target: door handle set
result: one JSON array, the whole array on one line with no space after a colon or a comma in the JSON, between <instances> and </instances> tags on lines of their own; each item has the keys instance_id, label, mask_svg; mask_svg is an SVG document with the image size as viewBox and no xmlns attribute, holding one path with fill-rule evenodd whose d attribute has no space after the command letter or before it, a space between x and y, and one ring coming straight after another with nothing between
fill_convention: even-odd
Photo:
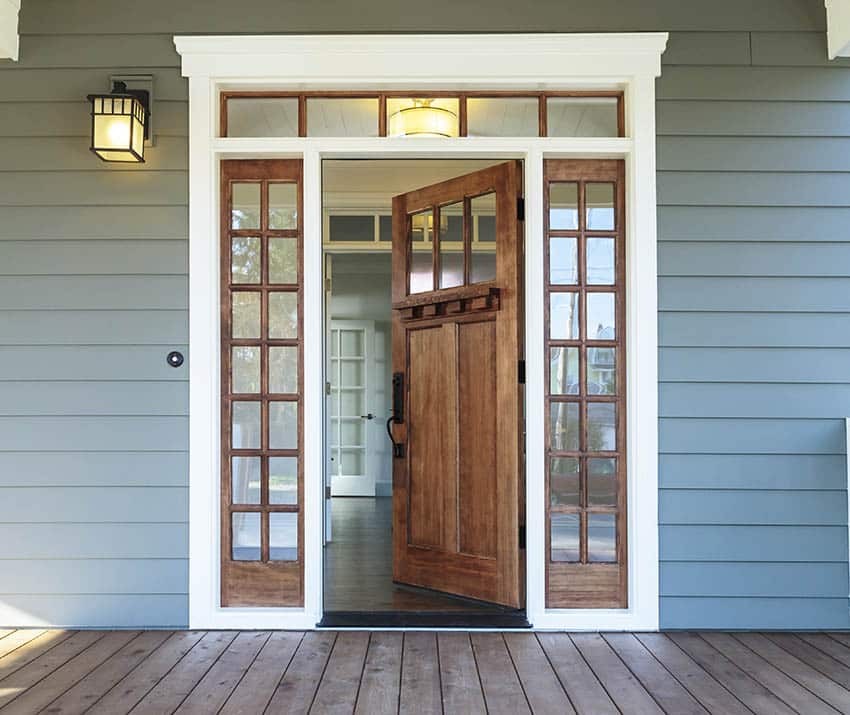
<instances>
[{"instance_id":1,"label":"door handle set","mask_svg":"<svg viewBox=\"0 0 850 715\"><path fill-rule=\"evenodd\" d=\"M392 413L386 423L386 429L390 440L393 446L393 458L403 458L405 455L405 447L404 443L396 442L392 432L392 424L404 424L404 374L400 372L395 372L392 377Z\"/></svg>"}]
</instances>

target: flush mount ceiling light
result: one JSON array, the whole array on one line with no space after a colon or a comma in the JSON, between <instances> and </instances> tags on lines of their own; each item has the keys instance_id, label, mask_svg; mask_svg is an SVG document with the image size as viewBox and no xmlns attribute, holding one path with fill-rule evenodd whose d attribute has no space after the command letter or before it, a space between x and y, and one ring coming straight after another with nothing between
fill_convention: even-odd
<instances>
[{"instance_id":1,"label":"flush mount ceiling light","mask_svg":"<svg viewBox=\"0 0 850 715\"><path fill-rule=\"evenodd\" d=\"M91 104L92 127L91 132L91 151L105 162L144 162L144 146L149 134L150 104L150 93L146 90L129 90L124 81L114 81L112 92L108 94L97 94L87 95Z\"/></svg>"},{"instance_id":2,"label":"flush mount ceiling light","mask_svg":"<svg viewBox=\"0 0 850 715\"><path fill-rule=\"evenodd\" d=\"M392 137L409 136L432 137L450 137L458 135L458 118L457 113L439 104L437 100L431 99L410 99L408 105L401 108L390 115L389 120L388 134Z\"/></svg>"}]
</instances>

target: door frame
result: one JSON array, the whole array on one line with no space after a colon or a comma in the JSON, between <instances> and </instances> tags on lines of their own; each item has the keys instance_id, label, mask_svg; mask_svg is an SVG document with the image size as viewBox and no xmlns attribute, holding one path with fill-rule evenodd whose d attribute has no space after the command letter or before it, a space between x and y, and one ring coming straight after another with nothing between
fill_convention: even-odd
<instances>
[{"instance_id":1,"label":"door frame","mask_svg":"<svg viewBox=\"0 0 850 715\"><path fill-rule=\"evenodd\" d=\"M522 160L525 198L526 504L527 511L526 606L528 621L537 629L616 630L658 630L659 620L657 332L656 184L655 163L655 87L667 33L628 34L271 36L175 36L184 76L189 77L189 381L189 627L194 628L313 628L322 616L324 462L323 277L321 161L342 158L482 158ZM303 159L304 259L304 608L222 608L218 602L219 586L220 364L218 271L219 166L222 159L283 157ZM547 609L545 605L544 460L543 158L624 159L626 167L626 213L627 331L630 337L627 365L629 602L628 609ZM220 92L244 89L300 90L317 89L521 90L616 89L624 91L626 137L614 138L449 138L445 139L337 138L218 138Z\"/></svg>"}]
</instances>

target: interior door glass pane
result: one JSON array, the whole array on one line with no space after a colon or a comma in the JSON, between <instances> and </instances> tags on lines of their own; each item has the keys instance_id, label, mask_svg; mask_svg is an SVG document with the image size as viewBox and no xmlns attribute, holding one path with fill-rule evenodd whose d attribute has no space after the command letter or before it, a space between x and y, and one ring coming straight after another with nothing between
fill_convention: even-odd
<instances>
[{"instance_id":1,"label":"interior door glass pane","mask_svg":"<svg viewBox=\"0 0 850 715\"><path fill-rule=\"evenodd\" d=\"M364 356L365 352L365 330L339 330L340 356L348 358L359 358Z\"/></svg>"},{"instance_id":2,"label":"interior door glass pane","mask_svg":"<svg viewBox=\"0 0 850 715\"><path fill-rule=\"evenodd\" d=\"M364 421L355 415L353 418L346 419L342 419L340 426L340 444L347 446L361 446L365 443L364 434L365 426Z\"/></svg>"},{"instance_id":3,"label":"interior door glass pane","mask_svg":"<svg viewBox=\"0 0 850 715\"><path fill-rule=\"evenodd\" d=\"M551 237L549 258L550 264L550 283L554 285L574 285L578 283L578 237Z\"/></svg>"},{"instance_id":4,"label":"interior door glass pane","mask_svg":"<svg viewBox=\"0 0 850 715\"><path fill-rule=\"evenodd\" d=\"M374 215L355 215L339 214L328 216L328 240L332 242L345 242L372 243L375 239Z\"/></svg>"},{"instance_id":5,"label":"interior door glass pane","mask_svg":"<svg viewBox=\"0 0 850 715\"><path fill-rule=\"evenodd\" d=\"M261 280L261 239L257 237L234 236L231 240L231 279L233 284L258 284Z\"/></svg>"},{"instance_id":6,"label":"interior door glass pane","mask_svg":"<svg viewBox=\"0 0 850 715\"><path fill-rule=\"evenodd\" d=\"M340 475L345 476L361 476L365 474L364 463L364 454L362 450L358 449L344 449L340 451L340 458L341 462L340 469Z\"/></svg>"},{"instance_id":7,"label":"interior door glass pane","mask_svg":"<svg viewBox=\"0 0 850 715\"><path fill-rule=\"evenodd\" d=\"M298 514L293 512L269 513L269 561L298 561Z\"/></svg>"},{"instance_id":8,"label":"interior door glass pane","mask_svg":"<svg viewBox=\"0 0 850 715\"><path fill-rule=\"evenodd\" d=\"M298 296L296 292L273 292L268 294L268 305L269 339L286 339L297 338L298 322Z\"/></svg>"},{"instance_id":9,"label":"interior door glass pane","mask_svg":"<svg viewBox=\"0 0 850 715\"><path fill-rule=\"evenodd\" d=\"M578 230L578 184L573 182L554 182L549 184L549 230Z\"/></svg>"},{"instance_id":10,"label":"interior door glass pane","mask_svg":"<svg viewBox=\"0 0 850 715\"><path fill-rule=\"evenodd\" d=\"M550 538L551 560L555 562L578 562L580 558L580 517L579 513L571 514L557 513L550 516Z\"/></svg>"},{"instance_id":11,"label":"interior door glass pane","mask_svg":"<svg viewBox=\"0 0 850 715\"><path fill-rule=\"evenodd\" d=\"M467 136L503 136L514 137L539 135L539 101L537 97L499 97L489 98L469 97L467 101Z\"/></svg>"},{"instance_id":12,"label":"interior door glass pane","mask_svg":"<svg viewBox=\"0 0 850 715\"><path fill-rule=\"evenodd\" d=\"M587 283L593 285L611 285L615 283L615 242L614 238L596 237L589 237L586 241L586 269Z\"/></svg>"},{"instance_id":13,"label":"interior door glass pane","mask_svg":"<svg viewBox=\"0 0 850 715\"><path fill-rule=\"evenodd\" d=\"M245 401L237 401L232 403L232 449L260 449L260 402L256 401L249 402Z\"/></svg>"},{"instance_id":14,"label":"interior door glass pane","mask_svg":"<svg viewBox=\"0 0 850 715\"><path fill-rule=\"evenodd\" d=\"M579 293L575 292L550 293L550 338L558 340L577 340L579 336Z\"/></svg>"},{"instance_id":15,"label":"interior door glass pane","mask_svg":"<svg viewBox=\"0 0 850 715\"><path fill-rule=\"evenodd\" d=\"M550 405L550 446L553 451L562 452L578 451L580 442L579 403L553 402Z\"/></svg>"},{"instance_id":16,"label":"interior door glass pane","mask_svg":"<svg viewBox=\"0 0 850 715\"><path fill-rule=\"evenodd\" d=\"M307 135L318 137L378 137L378 122L379 106L377 98L307 98Z\"/></svg>"},{"instance_id":17,"label":"interior door glass pane","mask_svg":"<svg viewBox=\"0 0 850 715\"><path fill-rule=\"evenodd\" d=\"M233 457L231 463L232 472L231 476L232 486L231 503L236 504L260 504L261 495L260 486L261 482L260 457Z\"/></svg>"},{"instance_id":18,"label":"interior door glass pane","mask_svg":"<svg viewBox=\"0 0 850 715\"><path fill-rule=\"evenodd\" d=\"M616 458L589 458L587 462L588 478L588 504L592 506L613 506L617 504L617 477Z\"/></svg>"},{"instance_id":19,"label":"interior door glass pane","mask_svg":"<svg viewBox=\"0 0 850 715\"><path fill-rule=\"evenodd\" d=\"M231 539L232 543L232 561L257 561L261 560L260 512L238 512L231 515L232 523Z\"/></svg>"},{"instance_id":20,"label":"interior door glass pane","mask_svg":"<svg viewBox=\"0 0 850 715\"><path fill-rule=\"evenodd\" d=\"M616 562L616 514L589 513L587 516L588 520L588 562L598 562L611 563Z\"/></svg>"},{"instance_id":21,"label":"interior door glass pane","mask_svg":"<svg viewBox=\"0 0 850 715\"><path fill-rule=\"evenodd\" d=\"M550 471L550 481L551 501L552 505L561 505L580 506L580 459L571 457L567 458L551 458Z\"/></svg>"},{"instance_id":22,"label":"interior door glass pane","mask_svg":"<svg viewBox=\"0 0 850 715\"><path fill-rule=\"evenodd\" d=\"M269 449L298 449L298 429L297 402L291 401L269 402Z\"/></svg>"},{"instance_id":23,"label":"interior door glass pane","mask_svg":"<svg viewBox=\"0 0 850 715\"><path fill-rule=\"evenodd\" d=\"M237 394L260 393L260 347L233 346L231 352L231 360L232 392Z\"/></svg>"},{"instance_id":24,"label":"interior door glass pane","mask_svg":"<svg viewBox=\"0 0 850 715\"><path fill-rule=\"evenodd\" d=\"M269 351L269 392L274 394L293 393L298 392L298 348L294 346L270 346Z\"/></svg>"},{"instance_id":25,"label":"interior door glass pane","mask_svg":"<svg viewBox=\"0 0 850 715\"><path fill-rule=\"evenodd\" d=\"M273 284L294 284L298 282L297 273L297 238L271 237L268 241L269 282Z\"/></svg>"},{"instance_id":26,"label":"interior door glass pane","mask_svg":"<svg viewBox=\"0 0 850 715\"><path fill-rule=\"evenodd\" d=\"M260 193L261 185L257 183L245 183L233 182L232 188L231 229L260 229Z\"/></svg>"},{"instance_id":27,"label":"interior door glass pane","mask_svg":"<svg viewBox=\"0 0 850 715\"><path fill-rule=\"evenodd\" d=\"M616 395L616 348L587 348L587 395Z\"/></svg>"},{"instance_id":28,"label":"interior door glass pane","mask_svg":"<svg viewBox=\"0 0 850 715\"><path fill-rule=\"evenodd\" d=\"M364 360L342 359L340 363L340 377L341 387L347 388L358 387L363 387L365 382L364 377Z\"/></svg>"},{"instance_id":29,"label":"interior door glass pane","mask_svg":"<svg viewBox=\"0 0 850 715\"><path fill-rule=\"evenodd\" d=\"M410 232L409 236L410 242L410 294L430 291L434 289L431 233L433 226L433 212L429 211L413 214L410 218Z\"/></svg>"},{"instance_id":30,"label":"interior door glass pane","mask_svg":"<svg viewBox=\"0 0 850 715\"><path fill-rule=\"evenodd\" d=\"M472 244L470 272L470 283L477 283L494 280L496 276L496 248L497 244L496 225L496 197L494 192L470 199L471 214L475 228L474 240Z\"/></svg>"},{"instance_id":31,"label":"interior door glass pane","mask_svg":"<svg viewBox=\"0 0 850 715\"><path fill-rule=\"evenodd\" d=\"M449 137L458 136L459 130L458 116L459 112L459 99L447 97L431 98L426 97L408 98L388 97L387 102L387 132L389 137Z\"/></svg>"},{"instance_id":32,"label":"interior door glass pane","mask_svg":"<svg viewBox=\"0 0 850 715\"><path fill-rule=\"evenodd\" d=\"M440 271L440 288L450 288L464 285L464 263L463 216L463 201L441 207L440 212L439 239Z\"/></svg>"},{"instance_id":33,"label":"interior door glass pane","mask_svg":"<svg viewBox=\"0 0 850 715\"><path fill-rule=\"evenodd\" d=\"M588 451L614 451L616 447L616 404L611 402L592 402L587 404L587 444Z\"/></svg>"},{"instance_id":34,"label":"interior door glass pane","mask_svg":"<svg viewBox=\"0 0 850 715\"><path fill-rule=\"evenodd\" d=\"M586 183L585 188L586 226L587 230L615 230L614 188L614 183Z\"/></svg>"},{"instance_id":35,"label":"interior door glass pane","mask_svg":"<svg viewBox=\"0 0 850 715\"><path fill-rule=\"evenodd\" d=\"M298 504L297 480L298 474L298 459L294 457L269 457L269 504Z\"/></svg>"},{"instance_id":36,"label":"interior door glass pane","mask_svg":"<svg viewBox=\"0 0 850 715\"><path fill-rule=\"evenodd\" d=\"M231 331L233 339L260 339L260 292L233 292L232 297L232 322Z\"/></svg>"},{"instance_id":37,"label":"interior door glass pane","mask_svg":"<svg viewBox=\"0 0 850 715\"><path fill-rule=\"evenodd\" d=\"M286 98L228 98L227 103L227 137L298 137L298 97Z\"/></svg>"},{"instance_id":38,"label":"interior door glass pane","mask_svg":"<svg viewBox=\"0 0 850 715\"><path fill-rule=\"evenodd\" d=\"M269 205L268 228L274 230L294 230L298 227L297 204L297 183L270 183L268 187L269 197Z\"/></svg>"},{"instance_id":39,"label":"interior door glass pane","mask_svg":"<svg viewBox=\"0 0 850 715\"><path fill-rule=\"evenodd\" d=\"M579 349L571 347L550 347L550 395L579 394Z\"/></svg>"},{"instance_id":40,"label":"interior door glass pane","mask_svg":"<svg viewBox=\"0 0 850 715\"><path fill-rule=\"evenodd\" d=\"M548 97L547 102L547 134L551 137L563 136L574 137L618 137L618 99L614 97Z\"/></svg>"},{"instance_id":41,"label":"interior door glass pane","mask_svg":"<svg viewBox=\"0 0 850 715\"><path fill-rule=\"evenodd\" d=\"M616 302L614 293L606 293L594 292L587 294L587 312L586 327L588 340L612 340L616 339L615 324L615 310Z\"/></svg>"}]
</instances>

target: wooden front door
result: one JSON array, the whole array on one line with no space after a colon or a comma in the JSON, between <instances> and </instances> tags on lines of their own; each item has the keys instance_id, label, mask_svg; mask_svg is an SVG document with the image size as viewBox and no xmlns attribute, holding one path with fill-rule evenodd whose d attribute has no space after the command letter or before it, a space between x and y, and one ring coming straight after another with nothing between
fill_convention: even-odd
<instances>
[{"instance_id":1,"label":"wooden front door","mask_svg":"<svg viewBox=\"0 0 850 715\"><path fill-rule=\"evenodd\" d=\"M398 196L393 199L393 414L390 424L394 442L393 497L394 581L518 608L524 607L524 478L521 454L522 397L521 164L511 161Z\"/></svg>"}]
</instances>

